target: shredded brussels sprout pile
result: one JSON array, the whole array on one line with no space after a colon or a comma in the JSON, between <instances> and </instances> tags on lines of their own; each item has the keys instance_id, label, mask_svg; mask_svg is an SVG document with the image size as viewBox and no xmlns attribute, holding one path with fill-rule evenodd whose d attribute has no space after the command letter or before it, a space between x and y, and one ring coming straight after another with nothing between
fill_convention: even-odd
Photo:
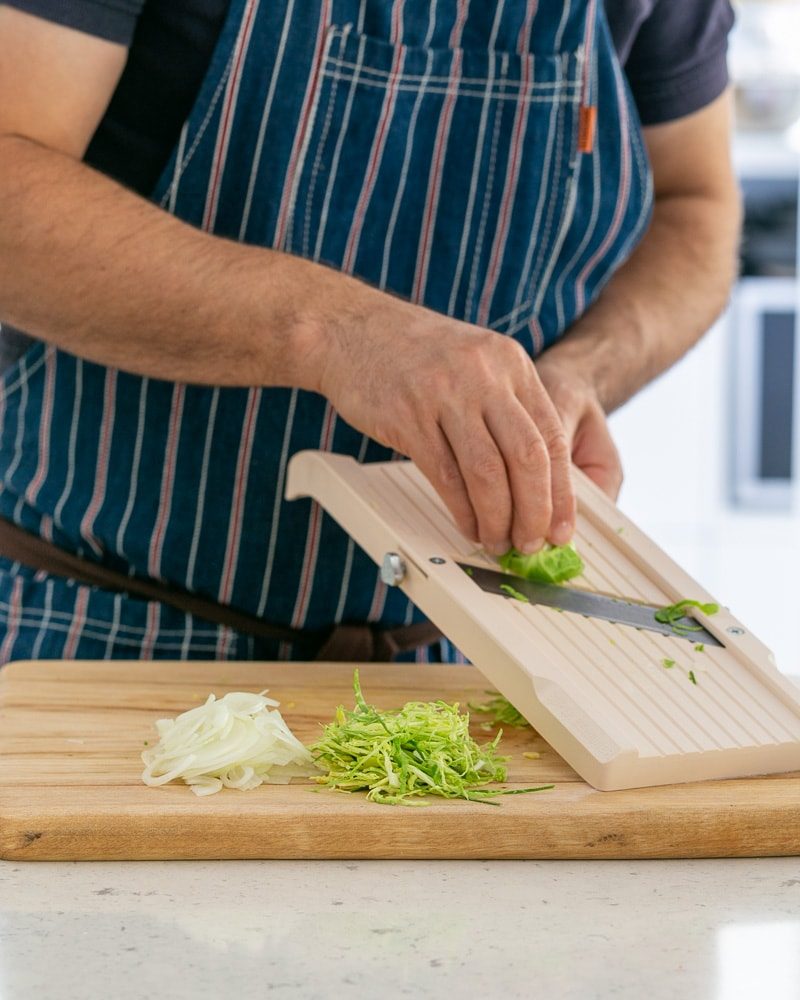
<instances>
[{"instance_id":1,"label":"shredded brussels sprout pile","mask_svg":"<svg viewBox=\"0 0 800 1000\"><path fill-rule=\"evenodd\" d=\"M584 571L584 564L573 543L563 546L554 546L546 543L538 552L528 555L524 554L513 548L498 559L501 567L508 572L529 580L540 583L558 584L577 576Z\"/></svg>"},{"instance_id":2,"label":"shredded brussels sprout pile","mask_svg":"<svg viewBox=\"0 0 800 1000\"><path fill-rule=\"evenodd\" d=\"M496 804L490 801L494 796L551 789L553 785L521 789L488 789L481 786L506 780L505 758L496 753L503 730L488 744L480 746L469 735L469 715L460 713L458 703L449 704L441 700L432 702L408 702L399 710L381 711L365 702L356 670L354 676L355 708L350 711L341 706L337 709L335 721L324 726L323 738L309 748L316 762L329 773L314 779L329 788L345 792L366 791L368 800L383 804L421 805L420 797L430 795Z\"/></svg>"},{"instance_id":3,"label":"shredded brussels sprout pile","mask_svg":"<svg viewBox=\"0 0 800 1000\"><path fill-rule=\"evenodd\" d=\"M482 713L492 713L492 723L506 725L519 728L531 726L525 718L508 699L494 691L489 690L484 693L495 696L487 702L480 704L469 702L468 706L471 710Z\"/></svg>"}]
</instances>

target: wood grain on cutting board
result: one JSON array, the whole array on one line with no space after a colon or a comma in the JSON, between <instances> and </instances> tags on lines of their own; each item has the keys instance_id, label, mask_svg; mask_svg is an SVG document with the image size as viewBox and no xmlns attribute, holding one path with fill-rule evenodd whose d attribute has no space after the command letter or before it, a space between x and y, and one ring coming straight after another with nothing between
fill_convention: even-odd
<instances>
[{"instance_id":1,"label":"wood grain on cutting board","mask_svg":"<svg viewBox=\"0 0 800 1000\"><path fill-rule=\"evenodd\" d=\"M11 860L322 858L651 858L779 855L800 854L800 773L609 792L593 790L530 729L506 729L500 745L508 755L509 788L555 782L554 791L500 798L498 806L432 799L426 807L383 806L367 802L363 795L330 792L307 780L198 797L182 784L150 788L141 783L143 741L155 739L154 720L173 716L204 701L210 692L270 689L293 732L310 744L341 703L351 708L353 664L69 662L14 663L0 672L0 858ZM359 664L366 699L386 709L410 700L485 701L488 683L475 668L451 665ZM486 716L473 714L473 735L481 742L493 736L479 728ZM526 751L540 751L539 760L522 757Z\"/></svg>"}]
</instances>

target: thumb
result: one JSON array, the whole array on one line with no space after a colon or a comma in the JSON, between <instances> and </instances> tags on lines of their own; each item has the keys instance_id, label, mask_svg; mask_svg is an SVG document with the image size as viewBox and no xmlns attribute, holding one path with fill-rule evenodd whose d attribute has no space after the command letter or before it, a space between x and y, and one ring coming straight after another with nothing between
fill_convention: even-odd
<instances>
[{"instance_id":1,"label":"thumb","mask_svg":"<svg viewBox=\"0 0 800 1000\"><path fill-rule=\"evenodd\" d=\"M572 453L572 461L613 500L617 499L623 480L623 471L619 453L611 436L606 417L601 408L597 406L586 410L578 424L573 440Z\"/></svg>"}]
</instances>

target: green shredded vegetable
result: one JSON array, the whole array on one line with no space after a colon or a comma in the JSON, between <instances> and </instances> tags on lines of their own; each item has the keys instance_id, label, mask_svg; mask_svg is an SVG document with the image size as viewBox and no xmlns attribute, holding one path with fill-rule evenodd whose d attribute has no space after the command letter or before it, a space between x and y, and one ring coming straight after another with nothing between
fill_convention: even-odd
<instances>
[{"instance_id":1,"label":"green shredded vegetable","mask_svg":"<svg viewBox=\"0 0 800 1000\"><path fill-rule=\"evenodd\" d=\"M705 648L704 644L702 643L697 643L693 647L695 651L700 652L704 652Z\"/></svg>"},{"instance_id":2,"label":"green shredded vegetable","mask_svg":"<svg viewBox=\"0 0 800 1000\"><path fill-rule=\"evenodd\" d=\"M530 603L529 598L508 584L500 584L499 589L503 591L514 599L526 603Z\"/></svg>"},{"instance_id":3,"label":"green shredded vegetable","mask_svg":"<svg viewBox=\"0 0 800 1000\"><path fill-rule=\"evenodd\" d=\"M666 668L672 668L675 664L676 660L668 658L664 658L662 661L662 665Z\"/></svg>"},{"instance_id":4,"label":"green shredded vegetable","mask_svg":"<svg viewBox=\"0 0 800 1000\"><path fill-rule=\"evenodd\" d=\"M502 730L487 744L480 746L469 736L469 715L460 713L458 703L449 704L441 700L430 702L408 702L398 711L381 711L365 702L357 669L354 673L355 708L350 711L339 705L334 721L323 727L323 737L310 748L317 764L328 772L314 779L328 788L344 792L366 791L368 800L382 804L423 805L420 796L435 795L497 805L490 799L498 795L548 790L555 786L550 785L521 789L488 789L481 786L506 780L505 758L496 753Z\"/></svg>"},{"instance_id":5,"label":"green shredded vegetable","mask_svg":"<svg viewBox=\"0 0 800 1000\"><path fill-rule=\"evenodd\" d=\"M496 725L500 724L518 728L529 727L530 725L521 713L505 697L494 691L489 690L484 693L494 696L488 702L481 704L469 702L468 707L473 711L481 713L491 713L494 721L489 725Z\"/></svg>"},{"instance_id":6,"label":"green shredded vegetable","mask_svg":"<svg viewBox=\"0 0 800 1000\"><path fill-rule=\"evenodd\" d=\"M693 671L689 669L688 674L688 676L691 682L695 685L697 685L697 680Z\"/></svg>"},{"instance_id":7,"label":"green shredded vegetable","mask_svg":"<svg viewBox=\"0 0 800 1000\"><path fill-rule=\"evenodd\" d=\"M702 631L702 625L689 625L681 620L686 617L686 609L693 607L700 609L706 615L716 614L719 610L719 605L711 602L705 604L691 599L685 599L672 605L667 606L655 612L655 620L661 623L669 625L676 633L681 634L694 631Z\"/></svg>"},{"instance_id":8,"label":"green shredded vegetable","mask_svg":"<svg viewBox=\"0 0 800 1000\"><path fill-rule=\"evenodd\" d=\"M557 584L577 576L583 572L584 564L573 543L563 546L554 546L547 543L538 552L526 555L513 548L498 559L501 567L508 572L535 582Z\"/></svg>"}]
</instances>

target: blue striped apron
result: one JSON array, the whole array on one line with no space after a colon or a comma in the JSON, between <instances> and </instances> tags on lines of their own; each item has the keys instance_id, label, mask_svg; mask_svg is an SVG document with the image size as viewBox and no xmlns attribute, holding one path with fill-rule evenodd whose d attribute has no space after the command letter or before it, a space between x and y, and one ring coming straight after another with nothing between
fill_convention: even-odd
<instances>
[{"instance_id":1,"label":"blue striped apron","mask_svg":"<svg viewBox=\"0 0 800 1000\"><path fill-rule=\"evenodd\" d=\"M612 45L602 5L591 0L427 0L233 0L202 87L152 199L162 208L211 233L317 260L446 314L513 336L534 356L561 335L588 306L639 239L648 220L651 196L649 171L633 102ZM0 514L67 550L126 572L176 585L280 624L312 629L338 622L398 625L423 619L401 591L384 587L374 564L314 502L282 500L287 460L301 448L329 449L369 462L399 457L344 422L322 396L297 389L200 387L144 378L95 364L40 342L4 375L0 400ZM23 658L304 658L303 644L258 640L159 604L71 582L0 560L0 662ZM593 150L580 150L581 107L598 108ZM458 661L460 654L445 640L409 657Z\"/></svg>"}]
</instances>

